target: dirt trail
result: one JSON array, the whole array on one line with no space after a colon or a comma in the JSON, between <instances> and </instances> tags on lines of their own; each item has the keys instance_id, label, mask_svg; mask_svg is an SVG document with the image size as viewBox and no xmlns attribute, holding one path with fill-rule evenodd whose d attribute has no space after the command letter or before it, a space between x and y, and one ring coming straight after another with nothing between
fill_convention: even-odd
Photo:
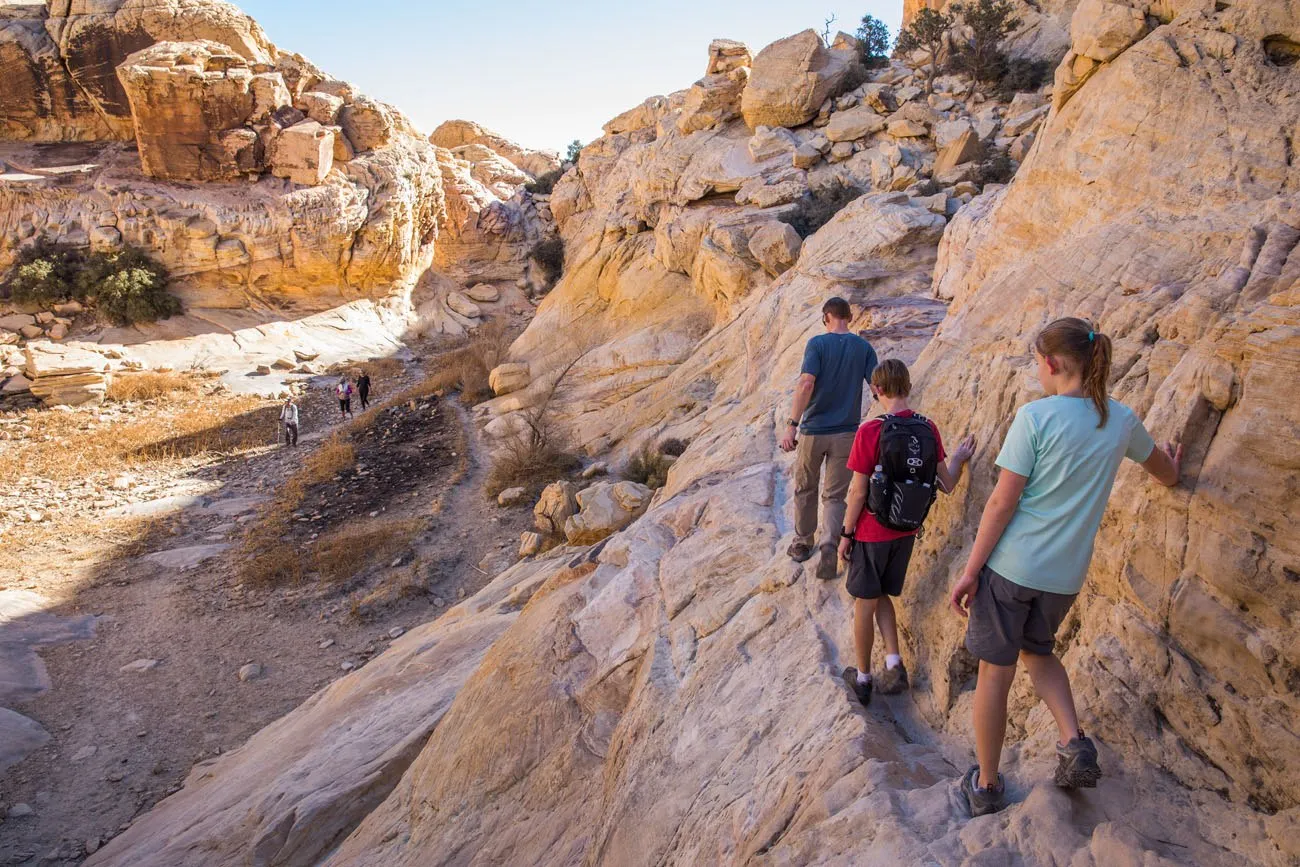
<instances>
[{"instance_id":1,"label":"dirt trail","mask_svg":"<svg viewBox=\"0 0 1300 867\"><path fill-rule=\"evenodd\" d=\"M124 555L95 539L68 539L25 553L21 570L0 570L0 589L21 589L68 601L53 608L55 615L96 617L94 638L47 647L41 651L52 688L16 708L51 734L51 740L0 776L0 865L76 863L177 787L195 765L239 745L251 734L298 705L320 687L375 656L401 631L436 617L445 606L481 587L513 554L531 510L499 508L481 493L485 465L469 415L456 399L405 402L376 417L373 427L356 436L359 465L314 488L296 514L293 537L300 542L375 513L387 519L409 519L423 527L408 545L362 570L361 577L331 585L310 578L297 585L267 588L249 585L238 573L239 539L270 498L337 427L337 407L323 378L303 396L301 448L270 447L198 470L207 494L174 499L184 508L152 518L146 543ZM399 377L382 384L381 400L420 375L414 364ZM241 681L239 671L248 664L262 667L259 675ZM122 670L136 660L153 660L144 671Z\"/></svg>"}]
</instances>

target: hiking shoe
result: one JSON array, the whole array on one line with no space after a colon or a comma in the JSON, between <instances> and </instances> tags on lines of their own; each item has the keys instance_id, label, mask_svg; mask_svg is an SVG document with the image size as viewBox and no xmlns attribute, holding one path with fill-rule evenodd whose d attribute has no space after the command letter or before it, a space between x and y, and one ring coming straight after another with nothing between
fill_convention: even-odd
<instances>
[{"instance_id":1,"label":"hiking shoe","mask_svg":"<svg viewBox=\"0 0 1300 867\"><path fill-rule=\"evenodd\" d=\"M871 680L864 684L859 683L857 678L858 670L854 667L846 667L842 673L842 678L849 686L860 703L864 706L868 706L872 693L873 686Z\"/></svg>"},{"instance_id":2,"label":"hiking shoe","mask_svg":"<svg viewBox=\"0 0 1300 867\"><path fill-rule=\"evenodd\" d=\"M879 677L879 690L882 694L891 695L902 693L909 688L909 679L907 671L904 665L901 663L892 669L887 668Z\"/></svg>"},{"instance_id":3,"label":"hiking shoe","mask_svg":"<svg viewBox=\"0 0 1300 867\"><path fill-rule=\"evenodd\" d=\"M839 568L838 553L834 546L824 545L820 549L820 557L816 572L816 578L825 581L833 580L837 577Z\"/></svg>"},{"instance_id":4,"label":"hiking shoe","mask_svg":"<svg viewBox=\"0 0 1300 867\"><path fill-rule=\"evenodd\" d=\"M1080 729L1078 736L1063 746L1058 743L1056 749L1059 763L1055 775L1055 783L1061 788L1095 788L1102 774L1098 761L1098 753L1095 745Z\"/></svg>"},{"instance_id":5,"label":"hiking shoe","mask_svg":"<svg viewBox=\"0 0 1300 867\"><path fill-rule=\"evenodd\" d=\"M806 561L812 556L812 550L810 545L796 541L791 543L787 551L788 556L795 561L801 563Z\"/></svg>"},{"instance_id":6,"label":"hiking shoe","mask_svg":"<svg viewBox=\"0 0 1300 867\"><path fill-rule=\"evenodd\" d=\"M979 766L975 765L962 777L961 792L966 802L971 818L999 812L1007 806L1005 795L1005 783L1000 773L996 787L982 788L978 786Z\"/></svg>"}]
</instances>

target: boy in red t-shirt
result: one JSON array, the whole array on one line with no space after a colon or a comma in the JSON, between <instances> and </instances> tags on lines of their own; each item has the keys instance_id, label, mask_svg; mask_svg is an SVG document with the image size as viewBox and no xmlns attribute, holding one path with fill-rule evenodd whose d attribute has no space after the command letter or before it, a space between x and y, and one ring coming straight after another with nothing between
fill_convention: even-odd
<instances>
[{"instance_id":1,"label":"boy in red t-shirt","mask_svg":"<svg viewBox=\"0 0 1300 867\"><path fill-rule=\"evenodd\" d=\"M838 555L849 562L847 588L854 600L854 636L857 666L844 669L843 677L863 705L868 704L872 690L870 666L874 636L873 621L878 624L886 650L886 670L881 678L880 692L891 695L908 688L908 676L900 656L895 612L891 598L901 594L917 530L901 531L884 526L866 507L870 478L879 462L883 418L872 418L859 428L846 466L854 473L847 497L847 508ZM907 366L896 358L883 361L874 371L869 385L887 415L904 418L917 416L906 404L911 384ZM927 419L937 446L936 474L940 489L946 493L953 491L974 448L974 437L965 437L947 462L938 428Z\"/></svg>"}]
</instances>

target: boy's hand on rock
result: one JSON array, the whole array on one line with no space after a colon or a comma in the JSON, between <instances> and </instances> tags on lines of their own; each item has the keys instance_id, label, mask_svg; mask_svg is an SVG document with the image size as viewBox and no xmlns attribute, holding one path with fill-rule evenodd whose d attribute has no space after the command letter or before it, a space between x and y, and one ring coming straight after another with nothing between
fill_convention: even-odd
<instances>
[{"instance_id":1,"label":"boy's hand on rock","mask_svg":"<svg viewBox=\"0 0 1300 867\"><path fill-rule=\"evenodd\" d=\"M964 574L953 587L950 596L950 602L952 607L961 617L969 617L969 609L978 586L978 573L974 574Z\"/></svg>"},{"instance_id":2,"label":"boy's hand on rock","mask_svg":"<svg viewBox=\"0 0 1300 867\"><path fill-rule=\"evenodd\" d=\"M975 448L975 441L973 435L968 435L960 441L954 452L954 456L960 463L964 463L970 460L973 455Z\"/></svg>"}]
</instances>

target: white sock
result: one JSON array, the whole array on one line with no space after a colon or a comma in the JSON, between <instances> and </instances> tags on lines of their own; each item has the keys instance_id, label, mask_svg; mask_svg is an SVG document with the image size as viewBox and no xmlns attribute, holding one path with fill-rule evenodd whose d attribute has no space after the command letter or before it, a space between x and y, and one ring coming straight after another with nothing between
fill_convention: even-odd
<instances>
[{"instance_id":1,"label":"white sock","mask_svg":"<svg viewBox=\"0 0 1300 867\"><path fill-rule=\"evenodd\" d=\"M857 681L859 685L865 685L871 682L871 677L870 673L865 673L861 671L857 671Z\"/></svg>"},{"instance_id":2,"label":"white sock","mask_svg":"<svg viewBox=\"0 0 1300 867\"><path fill-rule=\"evenodd\" d=\"M887 654L886 659L886 669L893 669L901 664L901 656L897 654Z\"/></svg>"}]
</instances>

